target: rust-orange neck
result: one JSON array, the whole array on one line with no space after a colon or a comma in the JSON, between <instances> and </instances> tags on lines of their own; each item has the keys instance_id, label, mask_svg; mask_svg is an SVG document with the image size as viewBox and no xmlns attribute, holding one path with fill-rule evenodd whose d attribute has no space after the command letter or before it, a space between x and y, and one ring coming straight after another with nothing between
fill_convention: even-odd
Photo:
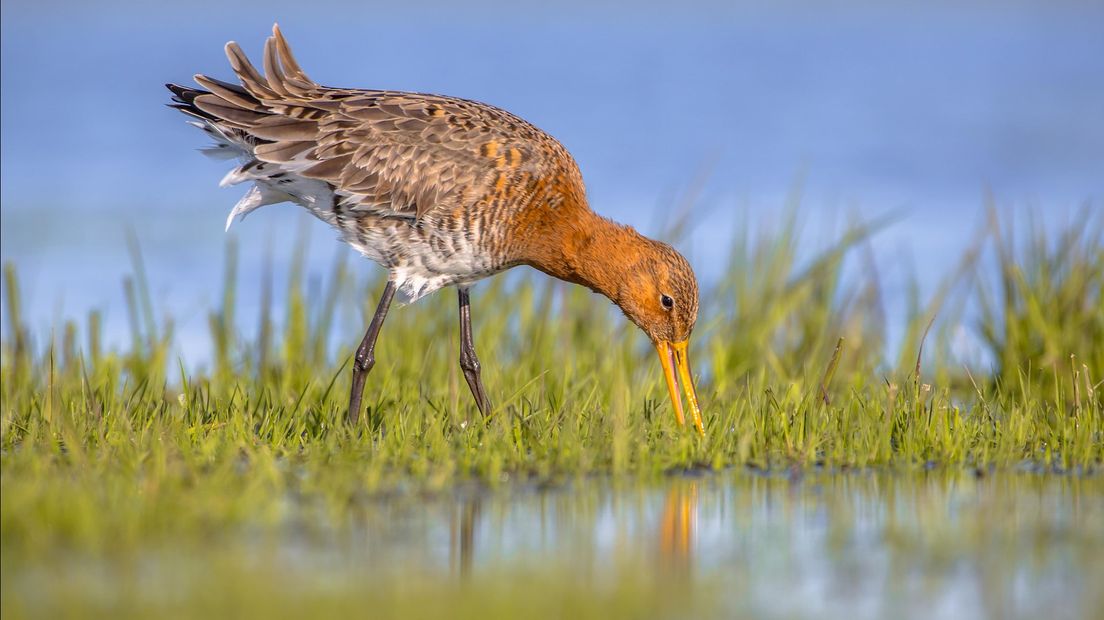
<instances>
[{"instance_id":1,"label":"rust-orange neck","mask_svg":"<svg viewBox=\"0 0 1104 620\"><path fill-rule=\"evenodd\" d=\"M583 207L570 215L565 214L539 226L537 242L530 245L532 250L526 258L526 263L556 278L585 286L604 295L616 303L621 304L630 270L645 249L645 239L633 229L619 224L596 214L588 208Z\"/></svg>"}]
</instances>

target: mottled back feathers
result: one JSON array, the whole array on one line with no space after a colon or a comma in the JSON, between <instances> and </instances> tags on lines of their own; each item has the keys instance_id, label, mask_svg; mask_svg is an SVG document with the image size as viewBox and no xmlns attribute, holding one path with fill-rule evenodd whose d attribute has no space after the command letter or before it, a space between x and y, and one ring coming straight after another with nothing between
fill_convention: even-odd
<instances>
[{"instance_id":1,"label":"mottled back feathers","mask_svg":"<svg viewBox=\"0 0 1104 620\"><path fill-rule=\"evenodd\" d=\"M275 165L281 171L330 184L345 208L420 219L432 209L468 208L496 192L510 178L523 173L529 179L568 168L578 175L571 157L559 143L529 123L501 109L476 102L443 96L387 91L329 88L313 82L299 66L277 26L266 43L263 58L264 75L252 65L236 43L228 43L225 49L240 86L198 74L194 79L208 91L172 86L179 108L208 120L240 143L259 161Z\"/></svg>"}]
</instances>

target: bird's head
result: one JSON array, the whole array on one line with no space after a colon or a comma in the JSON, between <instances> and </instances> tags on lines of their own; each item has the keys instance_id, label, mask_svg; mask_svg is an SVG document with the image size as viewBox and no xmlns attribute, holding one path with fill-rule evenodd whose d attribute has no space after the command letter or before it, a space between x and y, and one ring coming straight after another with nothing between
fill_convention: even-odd
<instances>
[{"instance_id":1,"label":"bird's head","mask_svg":"<svg viewBox=\"0 0 1104 620\"><path fill-rule=\"evenodd\" d=\"M682 402L679 392L680 384L687 400L692 421L700 433L704 431L688 358L688 341L698 316L699 297L697 281L692 269L684 257L667 244L642 237L632 265L626 272L615 301L629 319L646 333L656 347L676 416L680 426L685 424Z\"/></svg>"}]
</instances>

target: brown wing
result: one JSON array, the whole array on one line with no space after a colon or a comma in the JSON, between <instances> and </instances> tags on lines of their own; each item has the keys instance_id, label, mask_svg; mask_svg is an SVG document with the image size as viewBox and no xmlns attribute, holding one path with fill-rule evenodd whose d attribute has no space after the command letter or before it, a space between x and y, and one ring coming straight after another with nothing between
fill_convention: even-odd
<instances>
[{"instance_id":1,"label":"brown wing","mask_svg":"<svg viewBox=\"0 0 1104 620\"><path fill-rule=\"evenodd\" d=\"M196 81L211 91L194 97L194 105L221 124L242 131L255 139L254 156L260 161L276 164L283 170L330 183L350 208L375 210L396 215L420 217L434 207L467 207L492 194L510 171L539 175L551 156L570 158L560 144L537 128L510 113L476 102L442 96L383 91L342 89L320 86L308 77L298 65L277 26L265 46L263 77L234 42L226 44L227 56L242 85L230 84L197 74Z\"/></svg>"}]
</instances>

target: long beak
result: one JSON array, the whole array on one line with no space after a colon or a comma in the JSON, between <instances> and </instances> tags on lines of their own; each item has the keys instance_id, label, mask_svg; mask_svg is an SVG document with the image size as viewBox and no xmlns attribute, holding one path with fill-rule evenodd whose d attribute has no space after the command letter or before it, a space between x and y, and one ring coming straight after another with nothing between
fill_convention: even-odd
<instances>
[{"instance_id":1,"label":"long beak","mask_svg":"<svg viewBox=\"0 0 1104 620\"><path fill-rule=\"evenodd\" d=\"M679 392L679 385L681 381L683 391L688 402L691 419L699 433L704 435L704 429L695 389L691 375L688 357L688 340L675 343L660 341L656 343L656 348L659 355L670 397L673 405L676 418L680 426L685 426L685 418L681 398Z\"/></svg>"}]
</instances>

